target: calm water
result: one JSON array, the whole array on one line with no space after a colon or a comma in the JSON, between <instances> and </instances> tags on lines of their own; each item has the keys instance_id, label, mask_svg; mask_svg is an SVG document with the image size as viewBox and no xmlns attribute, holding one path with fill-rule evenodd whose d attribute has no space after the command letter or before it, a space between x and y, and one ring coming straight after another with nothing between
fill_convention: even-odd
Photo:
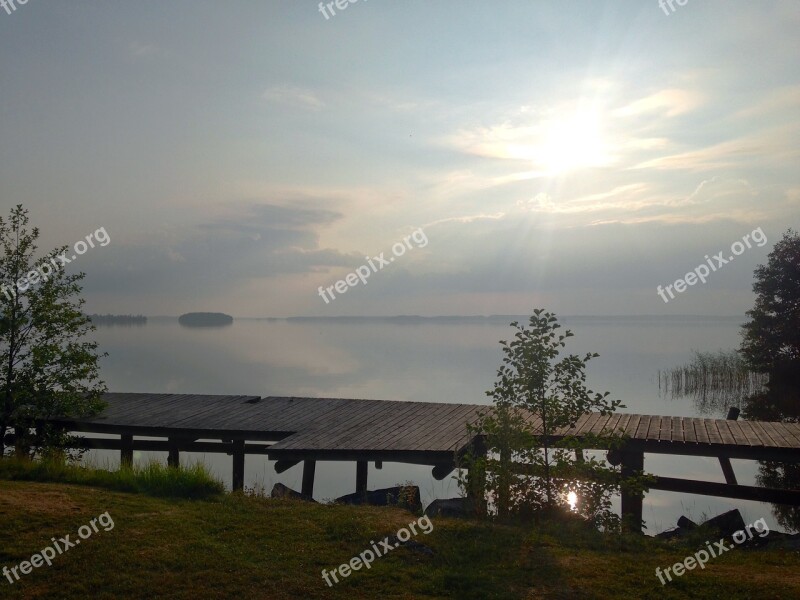
<instances>
[{"instance_id":1,"label":"calm water","mask_svg":"<svg viewBox=\"0 0 800 600\"><path fill-rule=\"evenodd\" d=\"M111 391L128 392L277 395L344 397L441 402L488 403L485 391L491 388L502 355L498 340L510 338L513 330L506 324L490 322L470 323L317 322L237 320L230 327L206 329L185 328L172 319L153 319L141 327L100 327L95 336L108 357L102 360L102 374ZM704 351L734 348L739 344L739 319L575 317L560 320L576 334L566 348L570 353L597 352L601 355L590 363L587 382L594 391L608 391L626 405L626 412L691 416L699 415L691 399L672 400L659 397L657 372L689 361L692 349ZM682 513L696 520L737 507L749 523L764 516L773 528L771 505L655 491L645 497L644 517L650 533L672 527ZM458 487L452 479L435 482L428 467L384 463L382 471L370 466L369 488L383 487L410 480L420 486L425 504L433 498L458 496ZM717 459L646 455L645 468L655 474L725 482ZM316 470L315 498L334 498L355 490L355 465L351 463L319 462ZM264 485L269 490L276 481L300 489L301 465L278 476L266 457L247 456L245 486ZM230 486L230 457L223 455L182 454L182 460L202 460ZM733 460L739 483L754 486L755 462ZM92 451L87 458L97 463L116 465L118 452ZM166 453L137 453L137 461L155 457L166 462Z\"/></svg>"}]
</instances>

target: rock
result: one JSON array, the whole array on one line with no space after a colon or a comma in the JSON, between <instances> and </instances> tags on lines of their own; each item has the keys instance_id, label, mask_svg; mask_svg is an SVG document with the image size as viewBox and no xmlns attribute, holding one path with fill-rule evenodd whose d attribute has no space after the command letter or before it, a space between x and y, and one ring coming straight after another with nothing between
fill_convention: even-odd
<instances>
[{"instance_id":1,"label":"rock","mask_svg":"<svg viewBox=\"0 0 800 600\"><path fill-rule=\"evenodd\" d=\"M685 516L681 516L677 522L677 527L659 533L654 536L659 539L669 540L685 536L690 532L698 527L697 524Z\"/></svg>"},{"instance_id":2,"label":"rock","mask_svg":"<svg viewBox=\"0 0 800 600\"><path fill-rule=\"evenodd\" d=\"M276 483L273 487L271 494L271 498L285 498L309 501L312 502L316 502L311 498L280 483Z\"/></svg>"},{"instance_id":3,"label":"rock","mask_svg":"<svg viewBox=\"0 0 800 600\"><path fill-rule=\"evenodd\" d=\"M745 529L745 523L738 509L734 509L706 521L702 525L708 528L719 532L721 537L730 537L738 531Z\"/></svg>"},{"instance_id":4,"label":"rock","mask_svg":"<svg viewBox=\"0 0 800 600\"><path fill-rule=\"evenodd\" d=\"M686 535L687 530L680 527L676 527L656 534L653 536L658 539L669 540L680 537Z\"/></svg>"},{"instance_id":5,"label":"rock","mask_svg":"<svg viewBox=\"0 0 800 600\"><path fill-rule=\"evenodd\" d=\"M745 524L739 511L734 509L706 521L701 525L722 537L730 537L736 532L745 528ZM677 527L657 534L655 537L667 540L684 536L700 526L685 516L681 516L678 520Z\"/></svg>"},{"instance_id":6,"label":"rock","mask_svg":"<svg viewBox=\"0 0 800 600\"><path fill-rule=\"evenodd\" d=\"M437 499L432 501L425 510L425 515L432 517L440 517L463 518L474 516L476 508L473 500L469 498L454 498L450 499Z\"/></svg>"},{"instance_id":7,"label":"rock","mask_svg":"<svg viewBox=\"0 0 800 600\"><path fill-rule=\"evenodd\" d=\"M418 486L396 486L394 487L346 495L336 499L336 502L347 504L358 505L365 504L379 506L398 506L409 510L416 513L422 510L420 491Z\"/></svg>"}]
</instances>

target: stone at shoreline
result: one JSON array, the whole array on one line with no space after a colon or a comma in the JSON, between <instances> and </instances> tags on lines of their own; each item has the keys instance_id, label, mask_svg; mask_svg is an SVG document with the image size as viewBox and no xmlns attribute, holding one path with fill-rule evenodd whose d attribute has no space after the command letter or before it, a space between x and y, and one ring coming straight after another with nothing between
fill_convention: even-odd
<instances>
[{"instance_id":1,"label":"stone at shoreline","mask_svg":"<svg viewBox=\"0 0 800 600\"><path fill-rule=\"evenodd\" d=\"M409 510L416 513L422 510L420 491L418 486L394 486L396 487L387 488L359 493L350 494L337 498L335 502L356 505L366 504L377 506L398 506Z\"/></svg>"},{"instance_id":2,"label":"stone at shoreline","mask_svg":"<svg viewBox=\"0 0 800 600\"><path fill-rule=\"evenodd\" d=\"M273 487L271 494L271 498L286 498L302 500L313 502L317 502L311 498L280 483L276 483Z\"/></svg>"},{"instance_id":3,"label":"stone at shoreline","mask_svg":"<svg viewBox=\"0 0 800 600\"><path fill-rule=\"evenodd\" d=\"M432 501L425 510L425 515L432 517L440 517L463 518L470 517L475 514L475 504L470 498L452 498L450 499L437 499Z\"/></svg>"},{"instance_id":4,"label":"stone at shoreline","mask_svg":"<svg viewBox=\"0 0 800 600\"><path fill-rule=\"evenodd\" d=\"M736 508L706 521L701 525L714 531L721 537L729 537L739 530L744 529L745 525L740 513ZM677 522L677 527L660 533L655 535L656 538L667 540L683 537L701 526L685 516L681 516Z\"/></svg>"},{"instance_id":5,"label":"stone at shoreline","mask_svg":"<svg viewBox=\"0 0 800 600\"><path fill-rule=\"evenodd\" d=\"M800 534L790 534L771 530L767 532L759 530L752 526L750 528L750 534L747 534L747 527L738 509L734 509L706 521L699 526L685 516L681 516L678 521L678 527L660 533L653 536L659 539L668 540L688 536L691 531L701 526L710 530L710 535L735 540L737 548L753 550L759 550L767 547L771 549L778 548L800 552ZM744 531L747 539L737 540L732 536L740 531Z\"/></svg>"},{"instance_id":6,"label":"stone at shoreline","mask_svg":"<svg viewBox=\"0 0 800 600\"><path fill-rule=\"evenodd\" d=\"M745 523L739 510L734 509L705 521L702 525L718 532L721 537L729 537L738 531L745 530Z\"/></svg>"}]
</instances>

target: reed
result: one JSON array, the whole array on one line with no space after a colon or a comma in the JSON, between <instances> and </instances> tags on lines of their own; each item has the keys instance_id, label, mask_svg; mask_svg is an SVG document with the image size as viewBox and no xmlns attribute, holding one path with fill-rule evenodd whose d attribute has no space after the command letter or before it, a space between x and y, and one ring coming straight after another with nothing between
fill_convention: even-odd
<instances>
[{"instance_id":1,"label":"reed","mask_svg":"<svg viewBox=\"0 0 800 600\"><path fill-rule=\"evenodd\" d=\"M745 399L763 390L769 379L768 374L752 372L737 351L720 351L714 352L705 352L693 351L693 357L689 363L667 370L658 370L658 384L661 395L673 398L693 397L702 413L724 412L726 407L735 406L740 408Z\"/></svg>"}]
</instances>

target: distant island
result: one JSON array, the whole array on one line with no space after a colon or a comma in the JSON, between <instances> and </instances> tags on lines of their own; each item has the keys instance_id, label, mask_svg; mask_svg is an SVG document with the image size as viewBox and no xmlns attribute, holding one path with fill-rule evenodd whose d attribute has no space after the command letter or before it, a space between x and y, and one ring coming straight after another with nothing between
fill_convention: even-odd
<instances>
[{"instance_id":1,"label":"distant island","mask_svg":"<svg viewBox=\"0 0 800 600\"><path fill-rule=\"evenodd\" d=\"M92 324L102 326L112 326L116 325L123 326L137 326L146 325L147 321L147 317L142 315L116 315L108 314L104 315L96 314L87 315Z\"/></svg>"},{"instance_id":2,"label":"distant island","mask_svg":"<svg viewBox=\"0 0 800 600\"><path fill-rule=\"evenodd\" d=\"M197 312L193 313L187 313L180 316L178 320L181 325L189 327L222 326L231 325L233 322L233 317L224 313L202 312Z\"/></svg>"}]
</instances>

